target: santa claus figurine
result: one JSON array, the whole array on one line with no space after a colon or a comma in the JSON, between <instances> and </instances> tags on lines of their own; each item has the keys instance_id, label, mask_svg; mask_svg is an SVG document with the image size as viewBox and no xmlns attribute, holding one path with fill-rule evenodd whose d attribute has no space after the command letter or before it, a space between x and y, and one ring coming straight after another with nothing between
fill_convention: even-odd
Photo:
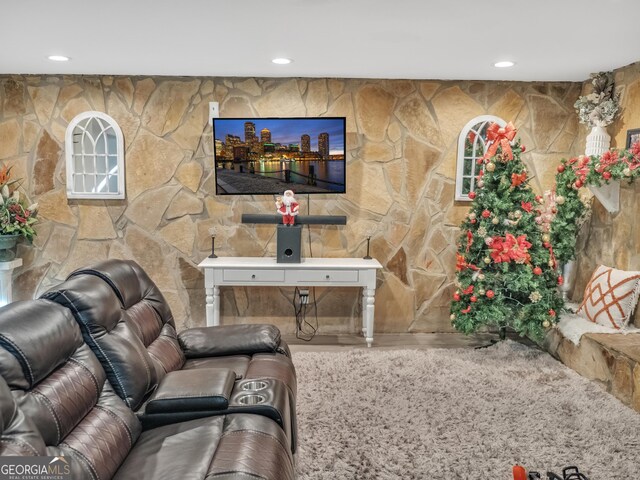
<instances>
[{"instance_id":1,"label":"santa claus figurine","mask_svg":"<svg viewBox=\"0 0 640 480\"><path fill-rule=\"evenodd\" d=\"M283 224L286 225L293 226L295 222L295 216L297 216L299 212L299 205L294 197L294 193L291 189L284 192L283 197L277 197L276 202L276 206L278 213L282 214L283 220Z\"/></svg>"}]
</instances>

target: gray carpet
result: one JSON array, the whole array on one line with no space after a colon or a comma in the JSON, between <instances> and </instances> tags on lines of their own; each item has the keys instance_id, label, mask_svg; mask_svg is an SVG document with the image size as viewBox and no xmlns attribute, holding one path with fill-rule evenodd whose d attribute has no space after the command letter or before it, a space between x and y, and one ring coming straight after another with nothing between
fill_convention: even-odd
<instances>
[{"instance_id":1,"label":"gray carpet","mask_svg":"<svg viewBox=\"0 0 640 480\"><path fill-rule=\"evenodd\" d=\"M293 354L299 380L298 402L300 445L298 460L299 480L328 479L334 480L353 479L434 479L512 480L511 467L516 461L531 469L560 471L563 466L576 464L593 480L640 479L640 414L626 407L595 384L585 379L544 353L510 341L482 350L455 349L431 350L351 350L343 352L305 352Z\"/></svg>"}]
</instances>

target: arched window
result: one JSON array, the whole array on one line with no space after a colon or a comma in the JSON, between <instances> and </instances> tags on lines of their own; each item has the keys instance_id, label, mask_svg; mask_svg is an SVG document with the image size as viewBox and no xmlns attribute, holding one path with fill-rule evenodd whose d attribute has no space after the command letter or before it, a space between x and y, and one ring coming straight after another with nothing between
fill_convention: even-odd
<instances>
[{"instance_id":1,"label":"arched window","mask_svg":"<svg viewBox=\"0 0 640 480\"><path fill-rule=\"evenodd\" d=\"M488 126L495 122L502 127L506 125L505 121L498 117L490 115L483 115L475 118L468 122L462 130L459 137L457 161L456 182L455 200L462 201L470 201L468 194L475 189L475 180L478 170L477 160L483 156L487 148L486 141L486 133Z\"/></svg>"},{"instance_id":2,"label":"arched window","mask_svg":"<svg viewBox=\"0 0 640 480\"><path fill-rule=\"evenodd\" d=\"M81 199L125 199L124 153L123 134L115 120L105 113L94 111L88 111L77 115L69 124L66 131L65 140L67 191L68 198Z\"/></svg>"}]
</instances>

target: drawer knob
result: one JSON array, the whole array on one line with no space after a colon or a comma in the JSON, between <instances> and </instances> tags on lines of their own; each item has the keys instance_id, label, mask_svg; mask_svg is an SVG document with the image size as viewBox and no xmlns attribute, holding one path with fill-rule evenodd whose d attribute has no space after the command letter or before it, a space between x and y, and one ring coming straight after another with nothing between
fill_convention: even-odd
<instances>
[{"instance_id":1,"label":"drawer knob","mask_svg":"<svg viewBox=\"0 0 640 480\"><path fill-rule=\"evenodd\" d=\"M254 279L256 278L256 275L254 274L252 274L251 278Z\"/></svg>"},{"instance_id":2,"label":"drawer knob","mask_svg":"<svg viewBox=\"0 0 640 480\"><path fill-rule=\"evenodd\" d=\"M330 275L326 275L326 277L325 277L327 280L330 279Z\"/></svg>"}]
</instances>

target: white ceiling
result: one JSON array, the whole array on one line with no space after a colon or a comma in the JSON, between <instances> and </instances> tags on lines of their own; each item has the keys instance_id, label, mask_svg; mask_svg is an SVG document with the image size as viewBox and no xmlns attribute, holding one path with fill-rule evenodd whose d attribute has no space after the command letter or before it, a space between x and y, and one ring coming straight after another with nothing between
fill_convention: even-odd
<instances>
[{"instance_id":1,"label":"white ceiling","mask_svg":"<svg viewBox=\"0 0 640 480\"><path fill-rule=\"evenodd\" d=\"M254 76L508 80L585 80L591 72L614 69L640 60L640 0L261 0L11 0L0 5L0 73L216 76ZM518 62L512 69L496 69L493 63L504 58ZM45 59L53 53L70 56L72 60L62 65ZM272 65L271 58L285 56L295 61L287 66Z\"/></svg>"}]
</instances>

